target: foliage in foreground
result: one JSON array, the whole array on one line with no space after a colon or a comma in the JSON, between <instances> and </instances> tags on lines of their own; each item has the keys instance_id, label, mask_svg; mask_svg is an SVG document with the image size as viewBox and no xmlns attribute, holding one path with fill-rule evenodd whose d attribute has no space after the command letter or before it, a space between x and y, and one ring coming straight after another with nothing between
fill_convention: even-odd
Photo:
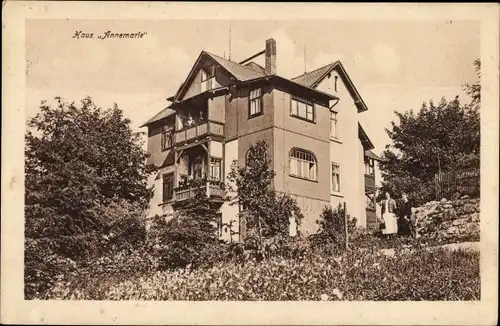
<instances>
[{"instance_id":1,"label":"foliage in foreground","mask_svg":"<svg viewBox=\"0 0 500 326\"><path fill-rule=\"evenodd\" d=\"M55 98L57 104L52 106L45 102L41 103L39 113L27 121L28 128L25 139L25 294L27 298L36 297L51 287L57 280L58 275L70 272L76 264L81 265L100 258L112 256L121 251L143 246L147 237L144 215L153 191L147 184L147 177L156 170L153 166L147 165L146 160L149 154L142 148L143 142L141 136L132 130L130 121L116 105L112 109L102 110L89 98L83 99L79 105Z\"/></svg>"},{"instance_id":2,"label":"foliage in foreground","mask_svg":"<svg viewBox=\"0 0 500 326\"><path fill-rule=\"evenodd\" d=\"M364 250L354 250L338 256L315 254L308 255L302 259L286 259L275 257L259 263L252 261L244 264L222 263L208 269L167 271L150 273L126 279L109 276L104 284L100 279L89 278L89 282L76 284L61 282L49 293L49 298L60 299L127 300L347 300L351 301L358 300L480 300L479 253L465 250L449 251L444 249L429 251L418 249L412 252L399 252L393 257L384 256L378 252L368 252Z\"/></svg>"},{"instance_id":3,"label":"foliage in foreground","mask_svg":"<svg viewBox=\"0 0 500 326\"><path fill-rule=\"evenodd\" d=\"M351 217L347 211L346 212L340 203L338 207L334 208L330 206L325 206L318 220L316 221L319 226L318 232L310 237L311 242L314 247L319 248L323 250L327 250L327 248L338 249L345 248L346 239L346 220L347 222L347 230L348 234L353 235L356 230L356 218Z\"/></svg>"}]
</instances>

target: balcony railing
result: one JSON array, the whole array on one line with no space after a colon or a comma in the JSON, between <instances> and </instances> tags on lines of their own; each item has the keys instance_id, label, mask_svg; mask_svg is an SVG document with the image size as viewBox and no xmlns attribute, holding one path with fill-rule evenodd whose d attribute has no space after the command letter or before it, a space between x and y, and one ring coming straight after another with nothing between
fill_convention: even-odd
<instances>
[{"instance_id":1,"label":"balcony railing","mask_svg":"<svg viewBox=\"0 0 500 326\"><path fill-rule=\"evenodd\" d=\"M223 198L224 196L224 191L219 185L209 182L207 182L205 186L201 186L197 185L175 190L175 201L180 201L192 198L197 195L197 191L201 189L201 188L205 188L208 197Z\"/></svg>"},{"instance_id":2,"label":"balcony railing","mask_svg":"<svg viewBox=\"0 0 500 326\"><path fill-rule=\"evenodd\" d=\"M190 140L194 140L202 136L208 135L212 135L223 136L224 130L224 125L220 123L212 121L207 121L207 122L194 126L185 128L175 133L175 140L176 144L182 143Z\"/></svg>"},{"instance_id":3,"label":"balcony railing","mask_svg":"<svg viewBox=\"0 0 500 326\"><path fill-rule=\"evenodd\" d=\"M374 176L365 174L365 178L364 176L365 182L365 190L375 190L375 180Z\"/></svg>"}]
</instances>

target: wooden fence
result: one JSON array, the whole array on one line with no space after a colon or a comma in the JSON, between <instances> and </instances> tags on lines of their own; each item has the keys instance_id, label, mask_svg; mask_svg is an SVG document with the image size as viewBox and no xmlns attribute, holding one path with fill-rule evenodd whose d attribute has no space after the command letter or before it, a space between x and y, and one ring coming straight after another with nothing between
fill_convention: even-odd
<instances>
[{"instance_id":1,"label":"wooden fence","mask_svg":"<svg viewBox=\"0 0 500 326\"><path fill-rule=\"evenodd\" d=\"M435 176L435 184L436 200L439 200L443 198L450 199L456 195L461 196L467 195L471 197L478 197L480 192L480 169L468 169L464 170L450 171L437 173Z\"/></svg>"}]
</instances>

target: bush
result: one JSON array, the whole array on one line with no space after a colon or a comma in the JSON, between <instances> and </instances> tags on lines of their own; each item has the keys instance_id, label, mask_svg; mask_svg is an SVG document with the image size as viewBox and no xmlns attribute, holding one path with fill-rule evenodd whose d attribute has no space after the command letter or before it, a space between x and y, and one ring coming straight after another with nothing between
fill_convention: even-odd
<instances>
[{"instance_id":1,"label":"bush","mask_svg":"<svg viewBox=\"0 0 500 326\"><path fill-rule=\"evenodd\" d=\"M479 253L469 251L451 251L443 250L427 251L418 249L412 252L399 252L392 258L377 253L369 254L362 250L354 250L339 256L326 256L313 253L300 259L284 259L275 257L260 263L251 261L243 265L223 263L217 264L211 268L194 270L162 271L128 279L106 287L105 298L111 300L322 300L418 300L480 300ZM83 299L96 299L87 288L83 288L80 293ZM55 298L71 298L71 293L60 293Z\"/></svg>"},{"instance_id":2,"label":"bush","mask_svg":"<svg viewBox=\"0 0 500 326\"><path fill-rule=\"evenodd\" d=\"M348 234L353 234L356 230L356 218L352 218L348 213L344 211L343 207L339 204L338 208L333 208L330 206L325 206L318 220L316 221L319 226L318 233L310 236L310 242L314 248L322 250L340 250L341 248L345 248L345 222L347 218L347 230Z\"/></svg>"},{"instance_id":3,"label":"bush","mask_svg":"<svg viewBox=\"0 0 500 326\"><path fill-rule=\"evenodd\" d=\"M30 299L44 297L47 291L63 278L69 277L72 273L76 273L77 268L83 268L87 265L114 257L117 253L125 251L129 252L136 248L141 248L145 246L146 235L145 220L141 209L125 201L118 200L108 205L97 205L94 212L100 215L106 222L106 228L101 232L95 231L77 236L63 236L55 234L50 237L34 237L37 235L29 232L25 239L25 298Z\"/></svg>"},{"instance_id":4,"label":"bush","mask_svg":"<svg viewBox=\"0 0 500 326\"><path fill-rule=\"evenodd\" d=\"M66 275L76 270L76 263L72 260L56 254L50 249L48 244L41 240L37 240L25 238L25 254L24 277L24 295L26 300L44 297L47 292L56 285L57 281Z\"/></svg>"},{"instance_id":5,"label":"bush","mask_svg":"<svg viewBox=\"0 0 500 326\"><path fill-rule=\"evenodd\" d=\"M96 300L107 300L107 292L117 284L132 279L138 279L145 275L151 275L158 271L159 262L156 256L152 255L148 248L144 248L130 251L126 250L120 252L110 257L102 257L90 263L81 265L64 275L60 275L49 291L44 296L38 298L47 299L54 298L83 299L90 297Z\"/></svg>"}]
</instances>

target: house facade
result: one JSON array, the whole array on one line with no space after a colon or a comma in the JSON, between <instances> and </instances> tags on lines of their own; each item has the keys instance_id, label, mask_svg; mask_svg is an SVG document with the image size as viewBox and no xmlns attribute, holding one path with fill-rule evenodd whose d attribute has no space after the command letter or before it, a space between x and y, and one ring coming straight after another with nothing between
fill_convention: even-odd
<instances>
[{"instance_id":1,"label":"house facade","mask_svg":"<svg viewBox=\"0 0 500 326\"><path fill-rule=\"evenodd\" d=\"M325 206L346 203L348 212L357 219L360 226L376 228L375 180L377 156L372 152L374 147L357 116L368 109L342 65L339 61L291 79L280 77L277 73L277 50L275 40L268 39L264 50L239 63L202 51L184 82L169 100L170 104L143 125L148 128L148 150L151 155L148 162L159 166L159 173L150 179L155 189L149 214L169 217L175 215L176 205L195 194L188 184L194 179L208 178L205 190L212 200L220 202L220 225L233 222L232 235L226 228L219 230L222 238L236 240L242 235L244 227L239 219L240 207L222 202L223 192L220 185L225 183L233 161L244 164L247 151L256 141L263 140L269 144L268 156L275 171L274 190L295 196L304 216L299 230L306 235L317 231L316 220ZM260 55L265 55L265 68L251 60Z\"/></svg>"}]
</instances>

